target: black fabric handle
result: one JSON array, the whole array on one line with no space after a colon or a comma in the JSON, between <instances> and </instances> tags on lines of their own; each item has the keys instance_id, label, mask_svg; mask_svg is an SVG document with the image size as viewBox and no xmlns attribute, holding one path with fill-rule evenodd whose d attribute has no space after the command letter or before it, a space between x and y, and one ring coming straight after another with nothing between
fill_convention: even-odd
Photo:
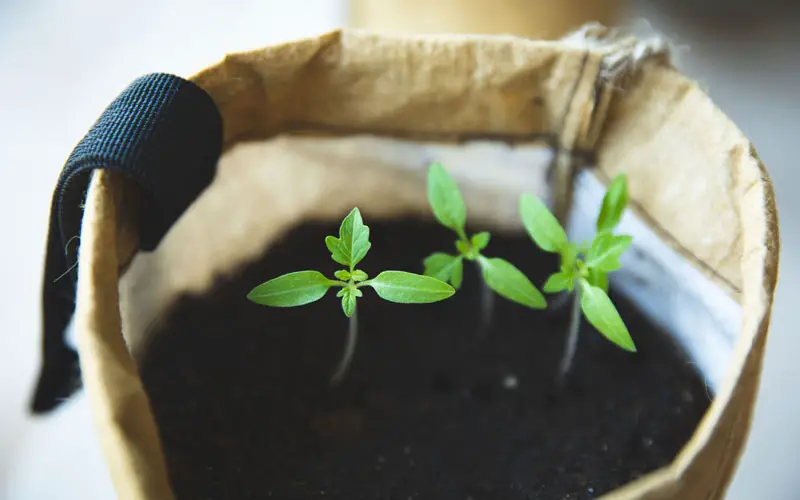
<instances>
[{"instance_id":1,"label":"black fabric handle","mask_svg":"<svg viewBox=\"0 0 800 500\"><path fill-rule=\"evenodd\" d=\"M140 207L139 222L140 246L142 250L153 250L172 225L213 179L222 146L222 119L214 102L204 90L187 80L168 74L150 74L136 80L113 101L70 155L62 171L52 198L43 287L43 363L31 405L33 414L48 413L81 387L78 355L66 342L66 329L75 310L75 290L83 204L92 171L99 168L116 172L137 183L147 197Z\"/></svg>"}]
</instances>

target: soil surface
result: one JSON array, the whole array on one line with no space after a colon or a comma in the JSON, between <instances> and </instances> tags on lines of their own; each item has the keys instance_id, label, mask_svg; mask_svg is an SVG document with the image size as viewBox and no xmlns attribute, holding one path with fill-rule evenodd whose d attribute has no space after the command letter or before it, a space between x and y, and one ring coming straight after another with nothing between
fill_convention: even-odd
<instances>
[{"instance_id":1,"label":"soil surface","mask_svg":"<svg viewBox=\"0 0 800 500\"><path fill-rule=\"evenodd\" d=\"M359 301L360 336L350 371L340 386L331 388L328 383L343 350L347 324L334 290L317 303L298 308L274 309L252 304L244 297L253 286L286 272L315 268L331 276L335 269L323 242L324 236L337 233L338 224L316 224L299 227L260 261L221 281L208 296L183 298L171 314L141 368L161 432L174 489L180 499L456 499L591 499L669 462L688 439L710 403L703 381L665 335L642 317L630 304L612 293L640 351L633 355L613 346L584 321L574 367L566 388L557 392L553 379L562 352L569 309L533 311L497 297L490 331L481 331L480 284L476 270L466 267L463 289L446 301L425 306L384 303L369 289ZM452 233L431 223L410 220L371 224L373 247L360 267L372 276L387 268L422 272L421 259L432 251L454 251ZM484 253L510 259L540 287L557 260L537 251L526 235L495 235Z\"/></svg>"}]
</instances>

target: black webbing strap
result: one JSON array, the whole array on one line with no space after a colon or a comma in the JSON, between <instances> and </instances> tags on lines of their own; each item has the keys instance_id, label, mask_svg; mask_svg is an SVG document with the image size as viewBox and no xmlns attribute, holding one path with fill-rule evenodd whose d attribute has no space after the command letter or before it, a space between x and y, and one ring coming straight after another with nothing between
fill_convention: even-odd
<instances>
[{"instance_id":1,"label":"black webbing strap","mask_svg":"<svg viewBox=\"0 0 800 500\"><path fill-rule=\"evenodd\" d=\"M66 343L66 329L75 310L75 291L83 205L92 170L99 168L117 172L140 186L146 198L140 207L138 219L141 250L153 250L171 226L213 178L222 143L222 120L214 102L204 90L187 80L169 74L152 74L137 79L113 101L70 155L61 173L52 198L43 287L43 362L31 407L33 414L45 413L55 408L81 387L78 354Z\"/></svg>"}]
</instances>

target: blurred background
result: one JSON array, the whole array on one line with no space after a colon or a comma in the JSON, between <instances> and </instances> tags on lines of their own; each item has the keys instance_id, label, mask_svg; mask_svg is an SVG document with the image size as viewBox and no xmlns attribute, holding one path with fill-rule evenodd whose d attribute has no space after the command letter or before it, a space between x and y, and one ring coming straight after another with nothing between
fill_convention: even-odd
<instances>
[{"instance_id":1,"label":"blurred background","mask_svg":"<svg viewBox=\"0 0 800 500\"><path fill-rule=\"evenodd\" d=\"M65 158L109 102L133 79L148 72L163 71L187 77L228 53L310 35L347 25L390 31L511 33L540 38L554 38L591 20L663 34L677 46L677 67L696 79L754 143L775 182L782 227L782 247L780 279L759 399L749 444L728 497L734 500L767 499L800 499L800 478L795 469L800 460L800 393L794 388L800 374L796 354L800 349L791 303L798 291L800 234L794 221L800 214L800 198L793 192L800 184L793 148L800 138L800 4L770 0L642 1L606 0L319 0L288 1L268 0L141 0L134 2L102 0L0 0L0 216L3 230L0 299L0 500L108 499L115 498L93 436L85 398L82 394L45 419L32 419L25 413L39 364L41 275L51 192Z\"/></svg>"}]
</instances>

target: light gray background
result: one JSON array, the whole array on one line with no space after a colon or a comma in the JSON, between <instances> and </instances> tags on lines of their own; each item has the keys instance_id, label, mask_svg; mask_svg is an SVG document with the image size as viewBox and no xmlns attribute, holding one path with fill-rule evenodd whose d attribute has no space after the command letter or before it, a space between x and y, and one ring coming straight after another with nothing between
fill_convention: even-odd
<instances>
[{"instance_id":1,"label":"light gray background","mask_svg":"<svg viewBox=\"0 0 800 500\"><path fill-rule=\"evenodd\" d=\"M114 497L93 438L84 396L77 397L49 419L32 420L24 414L39 361L41 272L51 191L65 158L108 103L136 76L157 70L188 76L227 53L326 31L346 22L343 0L306 0L294 2L271 0L192 0L117 2L106 0L0 0L0 225L2 229L0 307L0 499L23 500L81 499L106 500ZM646 21L680 45L678 66L699 80L718 104L752 139L775 182L782 227L781 274L760 397L751 438L728 499L800 499L800 479L795 471L800 458L800 395L793 388L799 371L795 353L799 350L791 298L798 290L799 268L796 255L800 239L794 220L800 213L800 199L795 193L800 177L795 168L795 149L800 140L800 98L800 18L792 12L781 12L774 20L747 12L733 19L723 2L701 13L685 6L680 14L664 10L676 2L635 2L628 17Z\"/></svg>"}]
</instances>

